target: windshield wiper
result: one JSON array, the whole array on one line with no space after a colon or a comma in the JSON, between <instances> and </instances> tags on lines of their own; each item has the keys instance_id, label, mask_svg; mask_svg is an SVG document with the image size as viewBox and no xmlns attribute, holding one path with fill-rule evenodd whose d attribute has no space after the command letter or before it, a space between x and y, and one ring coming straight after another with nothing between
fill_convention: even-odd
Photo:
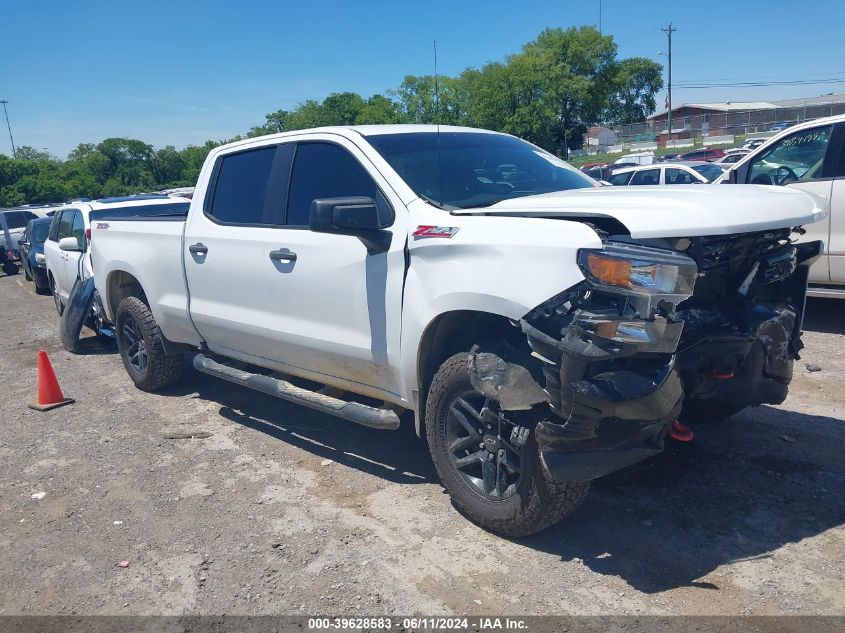
<instances>
[{"instance_id":1,"label":"windshield wiper","mask_svg":"<svg viewBox=\"0 0 845 633\"><path fill-rule=\"evenodd\" d=\"M417 196L433 206L442 210L450 211L456 209L456 207L449 205L443 204L429 197L424 194L417 194Z\"/></svg>"},{"instance_id":2,"label":"windshield wiper","mask_svg":"<svg viewBox=\"0 0 845 633\"><path fill-rule=\"evenodd\" d=\"M483 203L473 205L463 206L459 208L463 210L466 209L473 209L489 207L502 201L506 199L498 199L500 200L495 200Z\"/></svg>"}]
</instances>

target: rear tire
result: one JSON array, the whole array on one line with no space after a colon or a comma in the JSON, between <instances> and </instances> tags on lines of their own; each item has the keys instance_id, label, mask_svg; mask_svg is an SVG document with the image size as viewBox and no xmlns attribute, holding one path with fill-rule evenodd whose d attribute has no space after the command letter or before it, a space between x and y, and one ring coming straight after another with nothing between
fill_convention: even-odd
<instances>
[{"instance_id":1,"label":"rear tire","mask_svg":"<svg viewBox=\"0 0 845 633\"><path fill-rule=\"evenodd\" d=\"M8 262L3 263L3 271L6 275L11 276L17 274L19 270L18 266L14 263L10 261L6 261Z\"/></svg>"},{"instance_id":2,"label":"rear tire","mask_svg":"<svg viewBox=\"0 0 845 633\"><path fill-rule=\"evenodd\" d=\"M433 378L427 398L425 424L430 453L440 479L458 510L476 524L492 532L509 537L521 537L538 532L558 522L577 508L589 490L589 482L554 482L547 478L540 460L539 450L532 428L522 449L509 442L501 442L505 434L496 430L488 431L489 426L464 407L468 400L484 400L483 396L475 392L470 381L468 368L469 354L460 352L445 361ZM531 412L503 412L504 418L509 420L506 427L500 425L499 429L528 424L525 416L531 416ZM481 479L468 475L466 470L479 465L463 467L456 462L472 457L473 453L480 455ZM461 424L468 434L462 438L459 426L457 438L454 433L456 417L453 409L459 407L470 427ZM495 491L486 492L484 467L494 468ZM483 406L489 410L499 408L488 398ZM511 474L510 465L517 465L518 476ZM466 444L467 448L454 449L458 442ZM486 446L488 441L495 448L488 454ZM505 482L499 485L500 475ZM500 471L503 461L505 470ZM493 455L502 456L501 461Z\"/></svg>"},{"instance_id":3,"label":"rear tire","mask_svg":"<svg viewBox=\"0 0 845 633\"><path fill-rule=\"evenodd\" d=\"M152 392L177 383L183 377L186 366L184 354L165 354L162 335L148 306L137 297L127 297L122 300L117 309L115 323L115 330L119 351L127 372L137 388L145 391Z\"/></svg>"}]
</instances>

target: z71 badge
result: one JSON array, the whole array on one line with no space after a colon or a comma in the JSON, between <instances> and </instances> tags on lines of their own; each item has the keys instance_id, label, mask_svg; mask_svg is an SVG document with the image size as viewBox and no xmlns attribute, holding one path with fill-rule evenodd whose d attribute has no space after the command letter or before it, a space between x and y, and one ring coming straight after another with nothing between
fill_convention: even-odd
<instances>
[{"instance_id":1,"label":"z71 badge","mask_svg":"<svg viewBox=\"0 0 845 633\"><path fill-rule=\"evenodd\" d=\"M419 225L412 234L415 239L426 238L451 238L458 232L459 227L438 226L428 225Z\"/></svg>"}]
</instances>

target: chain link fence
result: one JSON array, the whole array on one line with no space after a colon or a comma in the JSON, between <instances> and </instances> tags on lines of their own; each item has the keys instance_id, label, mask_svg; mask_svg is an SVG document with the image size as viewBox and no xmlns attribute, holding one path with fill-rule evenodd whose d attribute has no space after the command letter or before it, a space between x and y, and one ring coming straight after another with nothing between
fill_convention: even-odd
<instances>
[{"instance_id":1,"label":"chain link fence","mask_svg":"<svg viewBox=\"0 0 845 633\"><path fill-rule=\"evenodd\" d=\"M668 140L666 115L662 115L649 121L631 124L607 124L603 126L614 133L598 139L589 139L578 153L583 155L600 152L617 152L640 149L644 150L662 147L691 147L699 145L732 145L743 139L762 138L770 137L785 126L813 119L845 113L845 102L822 105L778 108L761 110L692 113L693 108L679 108L672 116L672 140Z\"/></svg>"}]
</instances>

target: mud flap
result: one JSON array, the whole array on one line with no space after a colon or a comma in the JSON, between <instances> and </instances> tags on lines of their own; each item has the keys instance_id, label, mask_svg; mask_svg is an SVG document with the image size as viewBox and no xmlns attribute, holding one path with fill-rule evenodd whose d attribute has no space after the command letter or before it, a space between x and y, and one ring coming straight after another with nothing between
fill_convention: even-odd
<instances>
[{"instance_id":1,"label":"mud flap","mask_svg":"<svg viewBox=\"0 0 845 633\"><path fill-rule=\"evenodd\" d=\"M95 293L94 277L92 277L83 282L77 280L72 288L64 311L60 321L59 335L63 346L72 353L78 353L80 348L80 333L85 322L92 309Z\"/></svg>"}]
</instances>

